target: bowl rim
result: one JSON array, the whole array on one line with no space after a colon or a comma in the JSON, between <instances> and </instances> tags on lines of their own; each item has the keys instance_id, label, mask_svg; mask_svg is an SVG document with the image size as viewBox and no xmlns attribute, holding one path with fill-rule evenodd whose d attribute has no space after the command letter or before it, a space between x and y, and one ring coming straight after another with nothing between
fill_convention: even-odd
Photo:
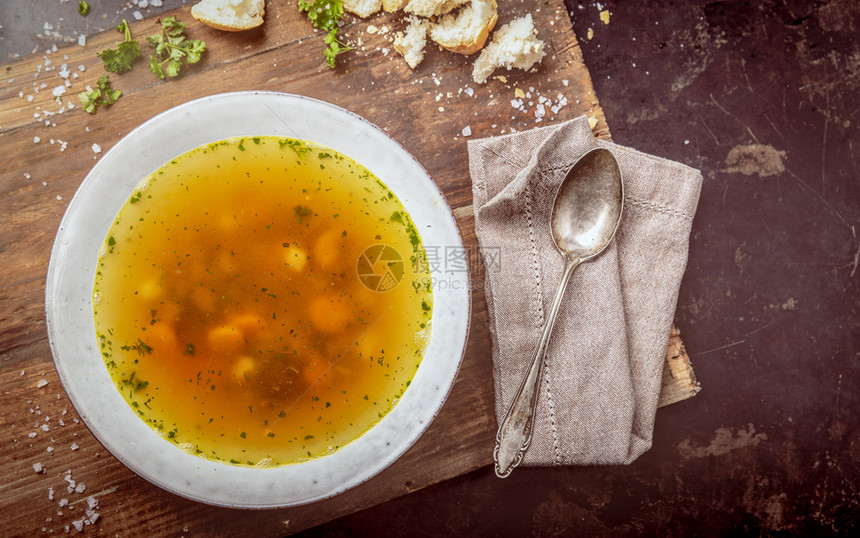
<instances>
[{"instance_id":1,"label":"bowl rim","mask_svg":"<svg viewBox=\"0 0 860 538\"><path fill-rule=\"evenodd\" d=\"M233 136L273 135L312 140L349 156L377 175L398 196L424 239L426 222L416 220L413 209L420 208L419 219L426 213L442 218L426 227L464 250L461 229L441 189L419 161L383 129L345 108L311 97L271 91L244 91L214 94L180 104L149 119L126 134L96 162L75 193L64 214L53 245L46 279L45 306L48 338L56 369L72 404L91 433L113 455L140 477L177 495L208 504L236 508L277 508L305 504L329 498L366 482L394 463L418 441L444 405L458 374L466 349L470 328L472 296L467 265L465 277L453 271L432 271L433 280L443 277L462 286L439 304L451 309L453 336L439 332L450 327L436 307L439 291L435 286L431 341L411 385L396 406L365 433L333 453L303 462L264 469L233 465L188 454L164 439L135 414L113 385L97 347L92 319L92 285L96 256L92 256L91 265L78 268L74 288L67 273L76 271L66 259L74 256L87 263L86 254L72 252L85 246L91 253L93 241L100 246L107 232L100 234L93 215L92 199L109 196L115 205L119 193L123 204L139 181L171 159L201 145ZM305 112L314 111L338 128L357 131L392 153L382 158L365 151L367 142L362 140L346 149L308 136L293 136L279 131L322 132L308 127L306 117L296 118L294 109ZM175 127L177 136L205 137L204 143L189 142L180 149L153 148L153 130ZM194 134L197 122L214 122L213 111L241 125L235 135ZM380 177L380 166L400 167L418 176L410 180L418 190L414 195L406 195L404 183ZM142 162L149 166L115 189L107 188L105 176L119 168L131 169ZM132 430L123 434L108 426L118 419ZM249 123L260 118L273 123L249 131ZM383 457L345 461L381 449ZM107 221L112 222L119 208L107 203ZM444 347L440 339L453 337L453 346ZM79 334L88 319L91 335ZM239 114L240 105L252 108L251 114ZM192 123L176 127L177 117ZM214 132L234 129L222 123ZM417 412L418 422L409 419L409 412ZM440 345L447 356L435 357ZM367 160L388 159L377 166ZM421 195L428 196L428 201L416 200ZM326 130L319 121L315 128ZM101 369L93 364L93 354Z\"/></svg>"}]
</instances>

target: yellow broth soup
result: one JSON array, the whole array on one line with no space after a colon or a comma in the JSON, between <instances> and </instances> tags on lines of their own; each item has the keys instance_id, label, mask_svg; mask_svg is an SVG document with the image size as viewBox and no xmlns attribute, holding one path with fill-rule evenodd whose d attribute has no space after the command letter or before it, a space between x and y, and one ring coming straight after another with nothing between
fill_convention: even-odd
<instances>
[{"instance_id":1,"label":"yellow broth soup","mask_svg":"<svg viewBox=\"0 0 860 538\"><path fill-rule=\"evenodd\" d=\"M266 136L235 138L199 147L171 161L142 181L118 214L101 248L93 298L95 327L100 349L113 381L135 412L166 438L188 451L233 464L266 466L297 462L329 453L360 436L392 409L415 374L429 339L432 295L425 253L418 232L397 197L368 170L342 154L310 142Z\"/></svg>"}]
</instances>

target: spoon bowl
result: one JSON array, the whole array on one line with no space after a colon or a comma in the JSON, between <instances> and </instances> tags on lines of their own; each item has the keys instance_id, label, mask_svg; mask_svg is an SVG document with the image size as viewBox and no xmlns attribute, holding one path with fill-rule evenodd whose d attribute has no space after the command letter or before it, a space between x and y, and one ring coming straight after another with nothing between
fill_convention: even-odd
<instances>
[{"instance_id":1,"label":"spoon bowl","mask_svg":"<svg viewBox=\"0 0 860 538\"><path fill-rule=\"evenodd\" d=\"M608 149L598 148L585 153L571 168L557 191L551 218L551 228L554 241L559 250L567 256L585 261L596 256L609 245L617 229L622 211L623 187L620 170L614 157Z\"/></svg>"},{"instance_id":2,"label":"spoon bowl","mask_svg":"<svg viewBox=\"0 0 860 538\"><path fill-rule=\"evenodd\" d=\"M616 159L608 149L596 148L583 154L568 171L557 191L550 220L553 241L565 258L565 268L533 357L519 390L500 425L494 450L495 472L501 478L507 477L521 461L530 443L532 428L544 359L560 305L571 276L578 265L599 255L611 242L618 228L622 216L624 193L622 175Z\"/></svg>"}]
</instances>

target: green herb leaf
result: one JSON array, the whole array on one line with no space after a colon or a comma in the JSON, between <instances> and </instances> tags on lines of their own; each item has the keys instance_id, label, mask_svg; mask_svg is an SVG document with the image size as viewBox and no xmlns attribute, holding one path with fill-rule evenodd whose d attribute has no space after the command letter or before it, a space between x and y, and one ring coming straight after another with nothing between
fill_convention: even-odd
<instances>
[{"instance_id":1,"label":"green herb leaf","mask_svg":"<svg viewBox=\"0 0 860 538\"><path fill-rule=\"evenodd\" d=\"M86 91L79 94L82 107L85 111L91 114L95 114L98 108L111 105L118 100L122 93L121 91L112 89L107 75L101 75L97 82L96 88L88 87Z\"/></svg>"},{"instance_id":2,"label":"green herb leaf","mask_svg":"<svg viewBox=\"0 0 860 538\"><path fill-rule=\"evenodd\" d=\"M117 49L107 49L97 54L102 60L104 64L105 70L117 73L123 73L129 71L141 53L139 42L132 39L131 33L126 20L124 18L122 22L117 28L117 31L124 33L125 39L117 45Z\"/></svg>"},{"instance_id":3,"label":"green herb leaf","mask_svg":"<svg viewBox=\"0 0 860 538\"><path fill-rule=\"evenodd\" d=\"M89 12L90 8L90 7L86 1L82 0L78 2L78 11L81 16L87 16Z\"/></svg>"},{"instance_id":4,"label":"green herb leaf","mask_svg":"<svg viewBox=\"0 0 860 538\"><path fill-rule=\"evenodd\" d=\"M150 36L146 39L154 51L150 58L150 70L158 77L162 79L175 77L179 74L183 60L188 64L193 64L199 62L207 45L201 40L189 40L183 33L187 25L178 21L175 16L170 16L160 20L162 27L161 33Z\"/></svg>"},{"instance_id":5,"label":"green herb leaf","mask_svg":"<svg viewBox=\"0 0 860 538\"><path fill-rule=\"evenodd\" d=\"M327 64L333 69L335 68L335 59L337 55L353 50L353 48L338 40L336 36L337 28L330 30L324 41L328 46L325 51L325 56Z\"/></svg>"},{"instance_id":6,"label":"green herb leaf","mask_svg":"<svg viewBox=\"0 0 860 538\"><path fill-rule=\"evenodd\" d=\"M307 13L308 18L315 27L326 32L325 43L327 47L325 53L325 60L331 68L335 68L335 59L337 55L353 49L344 43L338 40L336 36L339 22L343 15L343 9L342 0L298 0L299 10Z\"/></svg>"},{"instance_id":7,"label":"green herb leaf","mask_svg":"<svg viewBox=\"0 0 860 538\"><path fill-rule=\"evenodd\" d=\"M153 348L148 345L139 337L137 341L134 345L127 345L121 346L121 349L125 351L135 351L141 356L147 355L153 351Z\"/></svg>"}]
</instances>

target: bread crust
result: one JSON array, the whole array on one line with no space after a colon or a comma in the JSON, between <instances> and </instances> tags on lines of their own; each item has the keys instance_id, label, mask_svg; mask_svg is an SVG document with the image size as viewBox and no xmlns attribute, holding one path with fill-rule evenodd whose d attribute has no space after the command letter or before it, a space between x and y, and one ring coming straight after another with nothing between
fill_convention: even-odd
<instances>
[{"instance_id":1,"label":"bread crust","mask_svg":"<svg viewBox=\"0 0 860 538\"><path fill-rule=\"evenodd\" d=\"M219 13L214 15L210 10L218 10L229 4L229 0L203 0L192 6L191 11L192 17L206 25L219 30L233 32L243 31L255 28L259 26L264 22L265 8L265 0L252 0L251 9L244 15L227 22L225 17Z\"/></svg>"},{"instance_id":2,"label":"bread crust","mask_svg":"<svg viewBox=\"0 0 860 538\"><path fill-rule=\"evenodd\" d=\"M443 48L450 51L466 55L474 54L483 48L498 19L497 5L496 0L472 0L472 4L479 3L488 6L489 12L489 16L484 20L476 33L467 35L468 36L447 40L431 29L430 35L432 39ZM455 15L447 15L437 24L437 28L443 25L452 26L456 24L458 15L462 13ZM471 5L464 8L464 10L471 9ZM462 28L463 32L472 28Z\"/></svg>"}]
</instances>

